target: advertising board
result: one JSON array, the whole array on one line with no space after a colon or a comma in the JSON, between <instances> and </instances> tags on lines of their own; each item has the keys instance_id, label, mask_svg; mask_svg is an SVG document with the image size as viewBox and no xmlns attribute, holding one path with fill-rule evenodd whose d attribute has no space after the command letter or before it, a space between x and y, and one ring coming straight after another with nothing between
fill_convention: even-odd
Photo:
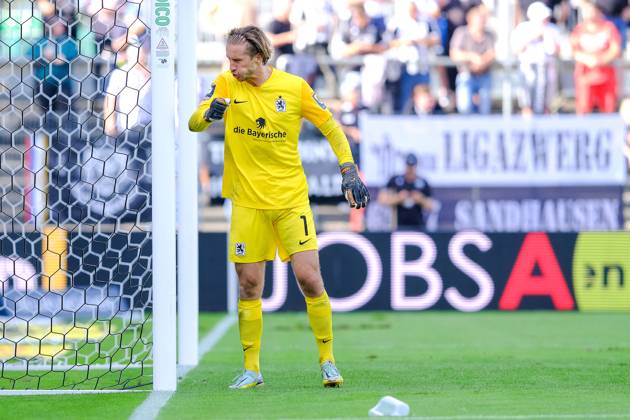
<instances>
[{"instance_id":1,"label":"advertising board","mask_svg":"<svg viewBox=\"0 0 630 420\"><path fill-rule=\"evenodd\" d=\"M485 233L477 231L464 231L453 234L398 231L400 232L360 234L348 232L326 232L318 236L322 272L334 311L373 310L426 310L445 309L462 311L540 309L567 310L630 310L630 286L628 278L630 271L630 232L544 233ZM205 310L226 310L226 243L224 234L205 233L200 236L200 309ZM265 311L303 310L305 304L289 266L277 260L267 265L263 304Z\"/></svg>"}]
</instances>

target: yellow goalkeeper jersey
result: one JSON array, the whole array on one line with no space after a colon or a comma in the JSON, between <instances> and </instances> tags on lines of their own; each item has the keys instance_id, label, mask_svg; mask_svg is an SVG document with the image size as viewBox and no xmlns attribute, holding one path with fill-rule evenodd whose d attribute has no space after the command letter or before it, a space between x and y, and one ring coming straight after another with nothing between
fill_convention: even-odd
<instances>
[{"instance_id":1,"label":"yellow goalkeeper jersey","mask_svg":"<svg viewBox=\"0 0 630 420\"><path fill-rule=\"evenodd\" d=\"M225 135L224 169L222 195L240 206L261 209L279 209L296 207L308 203L308 187L298 150L298 140L303 116L320 129L333 117L324 103L319 100L310 86L302 78L273 68L270 77L260 86L238 81L229 71L220 74L212 85L212 89L189 120L189 128L194 131L203 131L210 125L202 117L214 98L230 98L230 103L224 115ZM347 145L347 155L339 160L353 161Z\"/></svg>"}]
</instances>

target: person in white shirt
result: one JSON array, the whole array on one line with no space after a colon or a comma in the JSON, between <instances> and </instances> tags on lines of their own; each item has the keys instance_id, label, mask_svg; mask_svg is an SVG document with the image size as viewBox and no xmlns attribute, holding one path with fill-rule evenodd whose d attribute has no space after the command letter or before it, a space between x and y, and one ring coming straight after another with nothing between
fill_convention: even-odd
<instances>
[{"instance_id":1,"label":"person in white shirt","mask_svg":"<svg viewBox=\"0 0 630 420\"><path fill-rule=\"evenodd\" d=\"M430 71L429 62L431 50L440 43L439 29L434 16L438 10L437 3L425 0L421 2L423 9L417 0L402 0L397 3L399 7L397 15L389 22L388 29L392 39L389 43L390 55L396 58L402 65L399 84L400 88L394 106L395 111L402 112L410 105L413 89L418 85L429 85L429 75ZM436 11L433 13L427 13L432 10Z\"/></svg>"},{"instance_id":2,"label":"person in white shirt","mask_svg":"<svg viewBox=\"0 0 630 420\"><path fill-rule=\"evenodd\" d=\"M149 70L149 47L150 43L148 39L141 45L136 39L131 39L129 44L125 46L128 61L122 67L114 69L107 77L105 81L105 103L104 107L105 129L106 134L114 137L128 130L140 131L148 125L151 119L151 103L150 90L151 74Z\"/></svg>"},{"instance_id":3,"label":"person in white shirt","mask_svg":"<svg viewBox=\"0 0 630 420\"><path fill-rule=\"evenodd\" d=\"M519 60L519 73L521 81L518 97L521 109L522 115L541 114L550 112L551 102L556 95L557 89L557 72L556 59L560 48L561 34L557 26L550 21L551 11L542 1L536 1L527 8L527 20L520 23L515 29L512 35L512 47Z\"/></svg>"}]
</instances>

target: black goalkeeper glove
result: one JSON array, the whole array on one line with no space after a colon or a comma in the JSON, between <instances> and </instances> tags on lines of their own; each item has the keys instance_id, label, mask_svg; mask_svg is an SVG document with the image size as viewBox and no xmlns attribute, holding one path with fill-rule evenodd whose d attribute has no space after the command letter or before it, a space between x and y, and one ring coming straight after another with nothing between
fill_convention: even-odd
<instances>
[{"instance_id":1,"label":"black goalkeeper glove","mask_svg":"<svg viewBox=\"0 0 630 420\"><path fill-rule=\"evenodd\" d=\"M224 99L220 98L215 98L211 103L209 107L204 114L204 119L208 122L213 122L222 119L226 110L228 106Z\"/></svg>"},{"instance_id":2,"label":"black goalkeeper glove","mask_svg":"<svg viewBox=\"0 0 630 420\"><path fill-rule=\"evenodd\" d=\"M341 166L342 183L341 190L344 196L349 203L350 207L359 209L365 207L369 201L370 197L369 191L358 175L357 167L354 163L348 162Z\"/></svg>"}]
</instances>

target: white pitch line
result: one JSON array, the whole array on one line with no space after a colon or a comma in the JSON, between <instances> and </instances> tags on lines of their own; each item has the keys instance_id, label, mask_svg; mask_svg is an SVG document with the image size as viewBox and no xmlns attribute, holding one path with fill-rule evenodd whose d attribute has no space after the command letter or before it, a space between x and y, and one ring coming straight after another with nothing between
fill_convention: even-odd
<instances>
[{"instance_id":1,"label":"white pitch line","mask_svg":"<svg viewBox=\"0 0 630 420\"><path fill-rule=\"evenodd\" d=\"M616 419L620 418L625 419L630 419L630 413L624 414L548 414L526 415L467 415L445 416L418 416L406 417L406 419L413 420L524 420L547 419ZM343 420L359 420L364 418L344 418ZM341 418L327 419L330 420L342 420Z\"/></svg>"},{"instance_id":2,"label":"white pitch line","mask_svg":"<svg viewBox=\"0 0 630 420\"><path fill-rule=\"evenodd\" d=\"M156 419L161 409L168 401L174 393L174 391L153 391L146 400L145 399L141 405L137 407L129 418L131 420Z\"/></svg>"},{"instance_id":3,"label":"white pitch line","mask_svg":"<svg viewBox=\"0 0 630 420\"><path fill-rule=\"evenodd\" d=\"M204 355L211 350L235 322L238 318L234 315L226 315L201 341L199 345L199 359L203 358Z\"/></svg>"},{"instance_id":4,"label":"white pitch line","mask_svg":"<svg viewBox=\"0 0 630 420\"><path fill-rule=\"evenodd\" d=\"M411 417L408 419L421 420L522 420L545 419L597 419L630 418L630 413L625 414L550 414L528 415L470 415L448 416Z\"/></svg>"},{"instance_id":5,"label":"white pitch line","mask_svg":"<svg viewBox=\"0 0 630 420\"><path fill-rule=\"evenodd\" d=\"M160 411L166 404L175 392L169 391L153 391L145 401L139 406L135 410L128 420L152 420L157 418ZM236 321L236 316L229 314L224 317L207 335L203 337L199 345L199 359L202 359L205 354L210 351ZM179 369L178 377L181 381L193 367L186 366Z\"/></svg>"}]
</instances>

